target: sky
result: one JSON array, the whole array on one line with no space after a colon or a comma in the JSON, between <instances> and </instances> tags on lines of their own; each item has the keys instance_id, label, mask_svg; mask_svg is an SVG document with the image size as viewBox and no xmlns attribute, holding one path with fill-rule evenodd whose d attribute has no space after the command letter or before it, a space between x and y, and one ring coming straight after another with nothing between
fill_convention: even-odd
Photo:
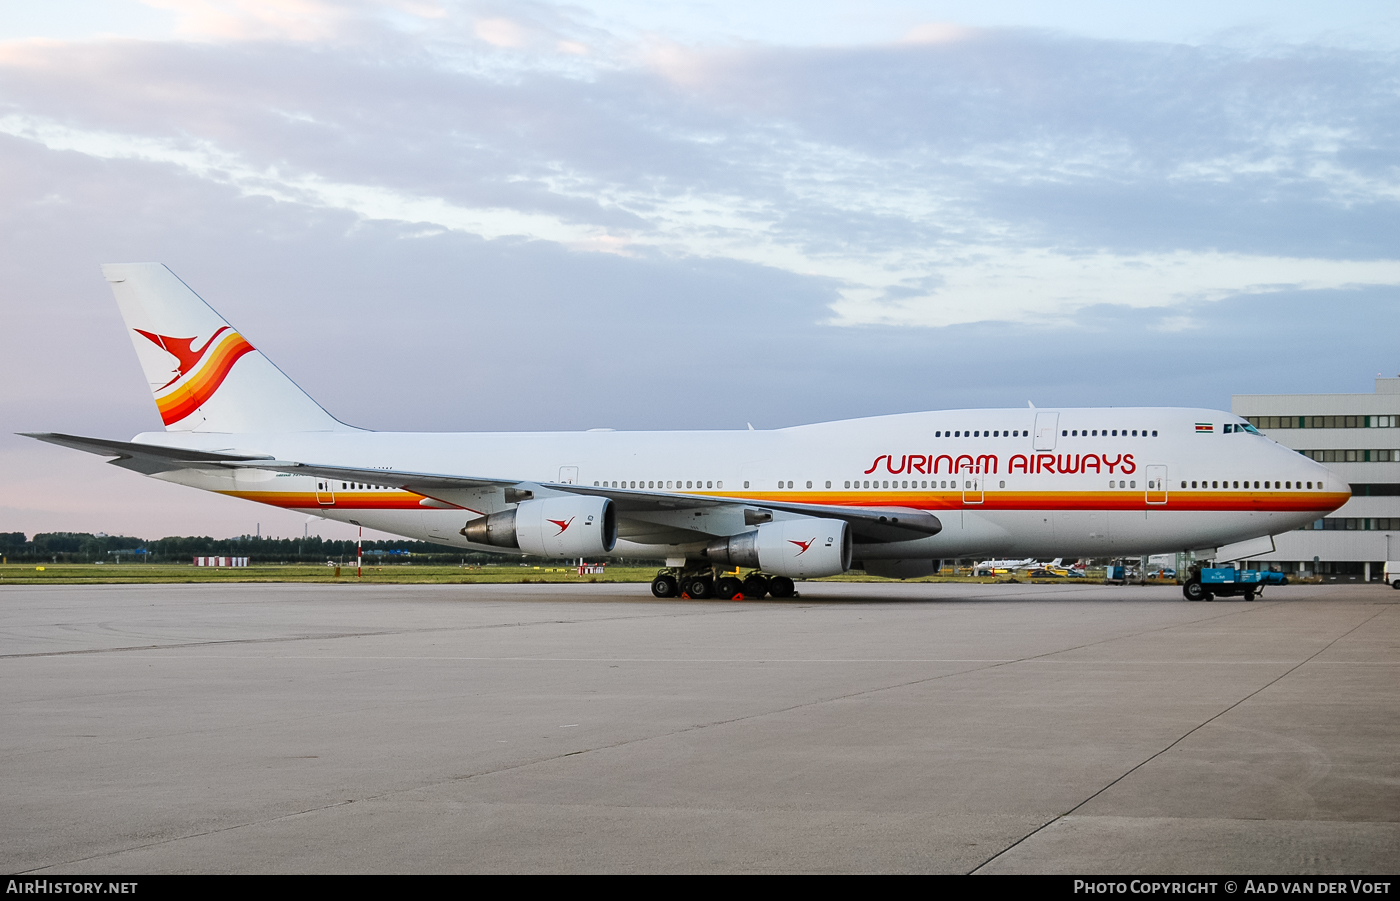
<instances>
[{"instance_id":1,"label":"sky","mask_svg":"<svg viewBox=\"0 0 1400 901\"><path fill-rule=\"evenodd\" d=\"M0 531L102 531L112 534L350 534L352 528L160 483L12 433L49 430L120 439L162 427L99 267L102 262L163 261L334 415L357 426L388 430L763 428L903 411L987 406L1196 405L1228 409L1232 393L1371 392L1374 376L1400 373L1400 8L1393 3L823 2L448 2L444 0L75 0L0 9Z\"/></svg>"}]
</instances>

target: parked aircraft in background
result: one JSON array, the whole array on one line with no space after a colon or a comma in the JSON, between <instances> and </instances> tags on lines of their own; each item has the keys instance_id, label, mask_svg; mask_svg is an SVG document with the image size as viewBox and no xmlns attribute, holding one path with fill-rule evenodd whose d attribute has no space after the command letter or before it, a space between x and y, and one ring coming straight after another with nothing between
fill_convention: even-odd
<instances>
[{"instance_id":1,"label":"parked aircraft in background","mask_svg":"<svg viewBox=\"0 0 1400 901\"><path fill-rule=\"evenodd\" d=\"M665 557L668 566L652 584L656 595L791 595L794 579L830 576L857 565L874 574L909 578L935 572L941 559L996 555L1126 556L1220 547L1290 530L1335 510L1349 498L1348 484L1323 466L1272 441L1232 413L1192 408L985 409L908 413L763 431L436 433L375 432L346 425L330 415L162 264L104 266L166 429L124 442L41 432L30 437L114 458L114 464L154 478L464 549L557 557Z\"/></svg>"},{"instance_id":2,"label":"parked aircraft in background","mask_svg":"<svg viewBox=\"0 0 1400 901\"><path fill-rule=\"evenodd\" d=\"M1033 556L1019 559L995 559L978 562L974 567L974 571L980 572L1011 571L1028 567L1039 566L1040 564ZM1057 566L1060 558L1056 558L1055 563Z\"/></svg>"}]
</instances>

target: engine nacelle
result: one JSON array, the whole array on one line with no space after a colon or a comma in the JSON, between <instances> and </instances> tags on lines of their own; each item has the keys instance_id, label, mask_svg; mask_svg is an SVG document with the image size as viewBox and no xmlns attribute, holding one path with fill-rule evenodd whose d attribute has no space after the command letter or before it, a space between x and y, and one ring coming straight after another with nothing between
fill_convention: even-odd
<instances>
[{"instance_id":1,"label":"engine nacelle","mask_svg":"<svg viewBox=\"0 0 1400 901\"><path fill-rule=\"evenodd\" d=\"M755 530L712 542L706 549L706 556L716 564L757 567L768 573L795 578L812 578L840 574L850 567L852 556L852 539L847 522L840 520L805 518L765 523Z\"/></svg>"},{"instance_id":2,"label":"engine nacelle","mask_svg":"<svg viewBox=\"0 0 1400 901\"><path fill-rule=\"evenodd\" d=\"M573 496L536 499L523 502L513 509L499 512L471 521L460 532L471 542L506 548L518 548L526 553L548 557L572 557L594 555L610 552L615 545L617 537L615 507L607 498Z\"/></svg>"}]
</instances>

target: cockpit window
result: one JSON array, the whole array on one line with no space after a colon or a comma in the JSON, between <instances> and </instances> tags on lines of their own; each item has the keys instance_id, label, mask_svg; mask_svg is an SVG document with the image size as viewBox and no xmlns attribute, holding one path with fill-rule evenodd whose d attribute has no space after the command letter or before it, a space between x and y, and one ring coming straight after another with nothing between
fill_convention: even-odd
<instances>
[{"instance_id":1,"label":"cockpit window","mask_svg":"<svg viewBox=\"0 0 1400 901\"><path fill-rule=\"evenodd\" d=\"M1246 432L1254 434L1260 434L1254 426L1248 423L1226 423L1222 431L1227 434L1232 433L1237 433Z\"/></svg>"}]
</instances>

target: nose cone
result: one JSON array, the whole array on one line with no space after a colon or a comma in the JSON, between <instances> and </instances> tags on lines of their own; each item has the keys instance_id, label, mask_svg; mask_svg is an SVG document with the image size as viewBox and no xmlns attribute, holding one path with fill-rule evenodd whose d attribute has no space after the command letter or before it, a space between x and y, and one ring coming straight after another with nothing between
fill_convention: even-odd
<instances>
[{"instance_id":1,"label":"nose cone","mask_svg":"<svg viewBox=\"0 0 1400 901\"><path fill-rule=\"evenodd\" d=\"M1322 465L1314 463L1315 473L1314 480L1321 479L1321 484L1326 487L1319 499L1323 514L1334 512L1348 502L1352 495L1350 485L1342 476Z\"/></svg>"}]
</instances>

